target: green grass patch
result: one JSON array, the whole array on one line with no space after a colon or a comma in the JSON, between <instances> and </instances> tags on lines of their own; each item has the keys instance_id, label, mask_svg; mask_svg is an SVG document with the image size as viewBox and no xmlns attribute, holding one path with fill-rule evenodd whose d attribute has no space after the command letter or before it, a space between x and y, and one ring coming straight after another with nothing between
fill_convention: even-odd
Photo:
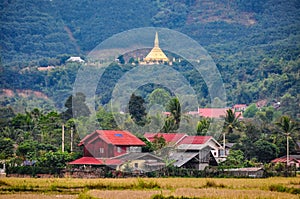
<instances>
[{"instance_id":1,"label":"green grass patch","mask_svg":"<svg viewBox=\"0 0 300 199\"><path fill-rule=\"evenodd\" d=\"M156 183L158 182L149 181L151 182L146 182L142 179L138 178L138 182L136 186L136 188L141 189L157 189L162 188Z\"/></svg>"},{"instance_id":2,"label":"green grass patch","mask_svg":"<svg viewBox=\"0 0 300 199\"><path fill-rule=\"evenodd\" d=\"M93 189L104 190L119 190L136 189L157 189L161 188L157 183L152 181L148 182L142 179L138 178L137 181L137 183L119 184L107 184L99 183L89 184L84 187L85 188L89 190Z\"/></svg>"},{"instance_id":3,"label":"green grass patch","mask_svg":"<svg viewBox=\"0 0 300 199\"><path fill-rule=\"evenodd\" d=\"M276 184L278 185L273 185L275 184L269 186L269 188L270 191L284 192L294 194L300 194L300 188L290 187L286 187L282 185Z\"/></svg>"},{"instance_id":4,"label":"green grass patch","mask_svg":"<svg viewBox=\"0 0 300 199\"><path fill-rule=\"evenodd\" d=\"M82 192L78 195L78 199L98 199L94 197L89 195L85 190L84 192Z\"/></svg>"}]
</instances>

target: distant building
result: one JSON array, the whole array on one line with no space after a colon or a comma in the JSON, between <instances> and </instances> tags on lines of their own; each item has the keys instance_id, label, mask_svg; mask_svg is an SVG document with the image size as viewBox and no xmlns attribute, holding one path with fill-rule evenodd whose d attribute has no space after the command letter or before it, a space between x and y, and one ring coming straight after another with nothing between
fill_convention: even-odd
<instances>
[{"instance_id":1,"label":"distant building","mask_svg":"<svg viewBox=\"0 0 300 199\"><path fill-rule=\"evenodd\" d=\"M236 104L233 106L233 110L236 112L242 112L246 110L247 106L246 104Z\"/></svg>"},{"instance_id":2,"label":"distant building","mask_svg":"<svg viewBox=\"0 0 300 199\"><path fill-rule=\"evenodd\" d=\"M228 108L198 108L198 112L199 116L203 117L214 118L221 118L226 116L226 110L227 112Z\"/></svg>"},{"instance_id":3,"label":"distant building","mask_svg":"<svg viewBox=\"0 0 300 199\"><path fill-rule=\"evenodd\" d=\"M143 64L159 63L161 62L169 62L169 60L168 58L162 50L160 49L159 44L158 34L156 31L154 43L154 47L152 49L148 54L143 60L144 61L139 63Z\"/></svg>"},{"instance_id":4,"label":"distant building","mask_svg":"<svg viewBox=\"0 0 300 199\"><path fill-rule=\"evenodd\" d=\"M264 177L264 173L265 173L264 169L261 167L250 167L248 168L241 168L225 169L224 172L227 175L237 177L245 177L260 178Z\"/></svg>"},{"instance_id":5,"label":"distant building","mask_svg":"<svg viewBox=\"0 0 300 199\"><path fill-rule=\"evenodd\" d=\"M73 62L84 63L85 61L80 57L70 57L70 58L65 61L68 62Z\"/></svg>"},{"instance_id":6,"label":"distant building","mask_svg":"<svg viewBox=\"0 0 300 199\"><path fill-rule=\"evenodd\" d=\"M296 168L300 168L300 155L289 155L289 165L295 165ZM279 163L286 164L287 162L287 156L283 156L278 158L277 158L271 161L271 163L275 164Z\"/></svg>"},{"instance_id":7,"label":"distant building","mask_svg":"<svg viewBox=\"0 0 300 199\"><path fill-rule=\"evenodd\" d=\"M46 67L39 67L37 68L39 72L40 71L47 71L51 70L55 68L54 66L48 66Z\"/></svg>"}]
</instances>

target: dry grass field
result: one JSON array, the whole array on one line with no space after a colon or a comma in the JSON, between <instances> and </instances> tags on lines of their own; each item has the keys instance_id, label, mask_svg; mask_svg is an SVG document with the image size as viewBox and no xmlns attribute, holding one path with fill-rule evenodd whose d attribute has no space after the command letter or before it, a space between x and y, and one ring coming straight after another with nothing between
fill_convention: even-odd
<instances>
[{"instance_id":1,"label":"dry grass field","mask_svg":"<svg viewBox=\"0 0 300 199\"><path fill-rule=\"evenodd\" d=\"M15 198L23 198L27 199L40 198L44 199L57 198L106 198L110 199L117 198L140 198L144 199L151 198L155 199L170 198L248 198L275 198L300 199L300 177L288 178L274 177L276 178L254 179L220 178L131 178L109 179L83 179L61 178L49 178L45 179L29 178L0 178L0 198L10 199Z\"/></svg>"}]
</instances>

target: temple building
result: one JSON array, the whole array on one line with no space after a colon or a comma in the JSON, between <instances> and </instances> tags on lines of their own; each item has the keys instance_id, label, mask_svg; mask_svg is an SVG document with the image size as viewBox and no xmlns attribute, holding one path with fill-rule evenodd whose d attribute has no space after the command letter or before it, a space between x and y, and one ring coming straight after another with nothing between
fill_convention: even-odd
<instances>
[{"instance_id":1,"label":"temple building","mask_svg":"<svg viewBox=\"0 0 300 199\"><path fill-rule=\"evenodd\" d=\"M168 58L162 50L160 49L159 44L158 34L156 31L154 43L154 47L152 49L148 54L143 60L144 62L149 63L165 62L169 62L169 60Z\"/></svg>"}]
</instances>

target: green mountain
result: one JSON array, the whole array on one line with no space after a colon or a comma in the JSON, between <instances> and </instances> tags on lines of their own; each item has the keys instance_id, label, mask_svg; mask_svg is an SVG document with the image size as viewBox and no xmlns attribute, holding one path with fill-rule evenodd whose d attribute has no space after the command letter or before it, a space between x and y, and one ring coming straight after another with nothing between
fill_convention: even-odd
<instances>
[{"instance_id":1,"label":"green mountain","mask_svg":"<svg viewBox=\"0 0 300 199\"><path fill-rule=\"evenodd\" d=\"M71 1L61 0L38 0L16 1L4 0L0 2L0 19L0 33L1 59L2 63L0 84L2 88L15 90L22 89L41 91L54 101L58 108L62 108L63 104L70 92L78 67L61 67L49 72L43 72L32 69L24 72L24 68L30 66L64 65L66 55L84 56L102 41L115 34L132 28L153 26L174 29L184 33L199 42L212 56L216 63L225 84L229 105L236 103L252 103L266 98L270 103L281 101L281 111L296 117L299 103L300 83L299 79L300 57L300 2L296 0L285 1L281 0L255 0L251 1L241 0L222 1L218 0L159 0L145 1L141 0L121 1L113 0L109 1L75 0ZM123 68L114 69L114 73L108 73L107 79L113 79L127 70ZM106 98L100 103L107 103L109 96L106 85L98 90ZM195 81L193 86L197 87L201 97L206 92L200 81ZM11 99L5 99L5 106L11 104Z\"/></svg>"}]
</instances>

